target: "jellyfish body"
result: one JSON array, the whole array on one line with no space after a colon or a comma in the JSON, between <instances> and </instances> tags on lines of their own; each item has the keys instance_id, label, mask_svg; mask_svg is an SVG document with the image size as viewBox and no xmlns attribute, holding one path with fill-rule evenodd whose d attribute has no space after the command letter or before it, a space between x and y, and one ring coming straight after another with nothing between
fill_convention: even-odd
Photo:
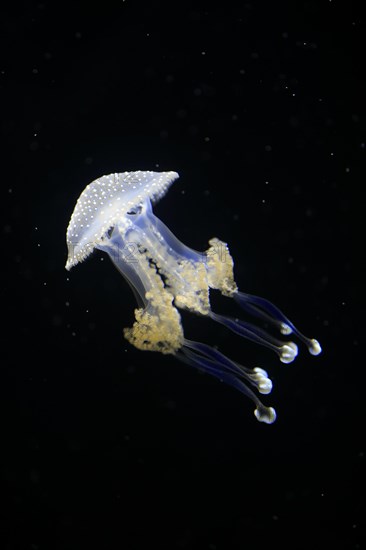
<instances>
[{"instance_id":1,"label":"jellyfish body","mask_svg":"<svg viewBox=\"0 0 366 550\"><path fill-rule=\"evenodd\" d=\"M234 279L233 269L234 265L227 244L216 238L210 239L207 252L198 252L182 244L153 212L151 203L161 198L171 184L179 175L174 172L139 172L106 175L88 185L79 198L67 229L67 241L69 252L66 269L85 259L95 248L107 253L114 264L133 289L139 306L135 311L135 321L132 327L124 329L124 336L133 345L139 349L171 354L225 382L249 397L255 404L255 416L260 422L271 423L277 418L273 408L264 406L251 386L264 395L271 392L272 384L266 371L258 367L250 369L232 360L210 345L185 339L179 309L185 309L218 322L239 335L265 346L276 352L283 363L292 362L297 354L297 345L291 341L284 342L253 323L213 312L210 303L210 289L217 289L225 296L233 299L251 316L273 326L279 334L286 335L293 334L308 347L311 354L316 355L322 351L317 340L305 338L278 308L263 298L240 292Z\"/></svg>"}]
</instances>

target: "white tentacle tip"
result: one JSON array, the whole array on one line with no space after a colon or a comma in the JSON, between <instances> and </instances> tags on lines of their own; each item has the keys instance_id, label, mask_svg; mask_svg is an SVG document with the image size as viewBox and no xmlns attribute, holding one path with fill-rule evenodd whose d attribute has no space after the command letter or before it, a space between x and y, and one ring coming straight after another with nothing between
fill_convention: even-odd
<instances>
[{"instance_id":1,"label":"white tentacle tip","mask_svg":"<svg viewBox=\"0 0 366 550\"><path fill-rule=\"evenodd\" d=\"M288 335L292 333L293 331L288 324L287 324L283 322L280 325L280 330L281 334L286 335Z\"/></svg>"},{"instance_id":2,"label":"white tentacle tip","mask_svg":"<svg viewBox=\"0 0 366 550\"><path fill-rule=\"evenodd\" d=\"M272 390L272 382L268 376L267 372L263 369L257 367L252 370L255 372L255 378L258 390L261 394L269 394Z\"/></svg>"},{"instance_id":3,"label":"white tentacle tip","mask_svg":"<svg viewBox=\"0 0 366 550\"><path fill-rule=\"evenodd\" d=\"M261 406L263 407L257 408L254 410L254 414L259 422L262 422L268 424L272 424L276 419L276 413L274 408L272 407L267 407Z\"/></svg>"},{"instance_id":4,"label":"white tentacle tip","mask_svg":"<svg viewBox=\"0 0 366 550\"><path fill-rule=\"evenodd\" d=\"M296 344L292 342L289 342L285 344L280 348L280 361L284 363L289 363L293 361L296 357L298 353L298 349Z\"/></svg>"},{"instance_id":5,"label":"white tentacle tip","mask_svg":"<svg viewBox=\"0 0 366 550\"><path fill-rule=\"evenodd\" d=\"M309 349L310 354L315 356L320 354L322 351L321 345L319 343L316 339L311 339L310 342L308 349Z\"/></svg>"},{"instance_id":6,"label":"white tentacle tip","mask_svg":"<svg viewBox=\"0 0 366 550\"><path fill-rule=\"evenodd\" d=\"M259 383L258 388L259 393L264 394L269 394L272 390L273 384L272 386L272 381L269 379L265 379Z\"/></svg>"}]
</instances>

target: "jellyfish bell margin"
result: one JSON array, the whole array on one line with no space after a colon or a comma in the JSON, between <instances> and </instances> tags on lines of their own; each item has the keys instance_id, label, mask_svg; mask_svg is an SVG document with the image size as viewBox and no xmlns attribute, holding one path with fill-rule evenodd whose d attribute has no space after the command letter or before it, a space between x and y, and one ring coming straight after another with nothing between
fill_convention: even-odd
<instances>
[{"instance_id":1,"label":"jellyfish bell margin","mask_svg":"<svg viewBox=\"0 0 366 550\"><path fill-rule=\"evenodd\" d=\"M256 393L267 394L272 391L272 383L265 369L245 367L207 344L185 339L179 309L184 309L219 323L240 336L267 347L277 354L281 362L290 363L296 358L298 351L296 343L291 340L285 341L279 337L292 335L307 347L312 356L322 352L318 340L306 338L277 307L266 299L239 291L234 278L234 263L226 243L214 237L209 242L209 247L204 253L193 250L178 240L162 221L154 215L152 205L163 197L172 183L180 176L175 172L135 171L105 175L95 180L86 187L77 201L67 229L66 239L68 248L67 270L86 259L94 249L105 252L133 289L139 305L135 310L135 321L132 327L123 329L125 338L138 349L174 355L181 360L223 381L251 399L255 406L254 414L259 421L270 424L277 418L274 409L263 404ZM232 299L249 315L250 321L231 317L213 311L210 302L210 289L216 289L224 296ZM262 328L264 324L271 327L275 335ZM259 320L259 325L253 323L254 319Z\"/></svg>"}]
</instances>

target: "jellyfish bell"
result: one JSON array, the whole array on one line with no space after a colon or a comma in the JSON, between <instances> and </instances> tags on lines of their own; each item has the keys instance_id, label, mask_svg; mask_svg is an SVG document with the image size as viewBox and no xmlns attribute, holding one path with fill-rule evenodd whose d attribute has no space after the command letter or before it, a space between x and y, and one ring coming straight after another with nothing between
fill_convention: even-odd
<instances>
[{"instance_id":1,"label":"jellyfish bell","mask_svg":"<svg viewBox=\"0 0 366 550\"><path fill-rule=\"evenodd\" d=\"M175 172L165 172L161 173L146 171L116 173L103 176L95 180L86 187L77 201L67 229L67 235L68 257L66 265L67 270L83 260L108 236L108 232L117 225L121 228L127 228L133 225L133 213L141 207L145 199L149 199L153 203L158 201L164 195L171 184L180 176Z\"/></svg>"},{"instance_id":2,"label":"jellyfish bell","mask_svg":"<svg viewBox=\"0 0 366 550\"><path fill-rule=\"evenodd\" d=\"M276 352L282 362L288 363L294 360L298 352L295 342L281 340L252 322L226 316L212 311L210 303L210 289L218 289L225 297L232 298L252 317L272 326L279 335L294 335L307 346L311 354L316 355L322 351L317 340L306 338L279 309L266 299L239 291L234 278L234 264L227 244L216 238L210 239L208 251L198 252L181 243L161 220L154 215L152 205L164 196L169 187L179 176L176 172L135 171L105 175L89 184L80 195L70 220L67 232L68 257L66 265L67 271L84 260L96 249L106 252L114 264L134 290L139 306L135 311L135 321L132 327L123 329L125 338L138 349L173 354L183 361L204 371L227 383L249 397L255 404L255 416L260 422L271 423L277 418L274 408L264 406L250 385L263 395L271 392L272 384L266 371L258 367L251 369L243 366L207 344L185 339L179 309L188 310L199 315L208 317L243 337L265 346Z\"/></svg>"}]
</instances>

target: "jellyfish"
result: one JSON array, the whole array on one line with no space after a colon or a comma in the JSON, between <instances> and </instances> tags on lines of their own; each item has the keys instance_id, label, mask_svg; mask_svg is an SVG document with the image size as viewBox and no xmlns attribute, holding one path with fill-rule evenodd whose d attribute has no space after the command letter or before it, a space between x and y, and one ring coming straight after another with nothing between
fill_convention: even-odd
<instances>
[{"instance_id":1,"label":"jellyfish","mask_svg":"<svg viewBox=\"0 0 366 550\"><path fill-rule=\"evenodd\" d=\"M204 252L199 252L183 244L153 212L152 205L163 197L172 183L180 176L175 172L135 171L105 175L95 180L86 187L77 201L67 229L68 256L66 266L67 271L84 260L96 249L106 253L134 291L138 306L135 310L135 320L132 326L124 329L124 335L130 344L141 350L171 354L183 361L223 381L251 399L255 405L254 414L258 421L270 424L276 420L275 408L265 406L257 394L269 394L272 389L272 383L266 371L259 367L249 368L225 355L215 347L185 338L179 310L186 310L219 323L240 336L262 345L275 352L283 363L292 363L298 352L298 346L291 340L283 340L278 337L292 335L305 345L313 356L322 352L318 341L305 337L282 312L267 299L239 291L234 278L234 263L227 244L216 238L210 239L208 249ZM249 321L213 311L210 302L210 289L218 290L224 296L232 299L249 315ZM263 325L272 327L271 333Z\"/></svg>"}]
</instances>

